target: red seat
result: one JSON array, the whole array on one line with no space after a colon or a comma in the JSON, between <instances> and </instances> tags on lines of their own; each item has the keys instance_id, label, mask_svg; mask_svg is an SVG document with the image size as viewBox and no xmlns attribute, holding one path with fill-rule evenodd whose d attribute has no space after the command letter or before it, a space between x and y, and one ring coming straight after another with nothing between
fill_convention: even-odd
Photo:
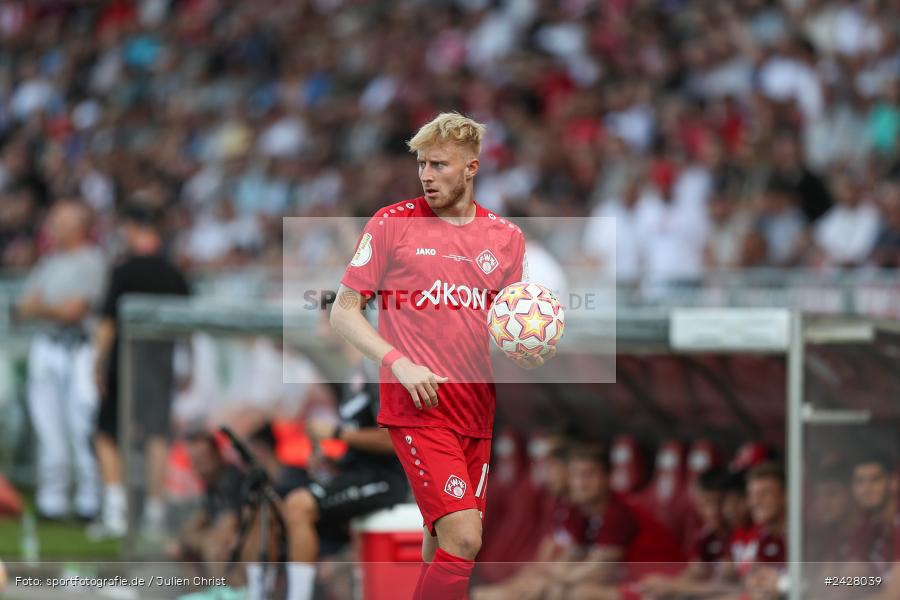
<instances>
[{"instance_id":1,"label":"red seat","mask_svg":"<svg viewBox=\"0 0 900 600\"><path fill-rule=\"evenodd\" d=\"M645 461L638 443L634 437L629 435L619 435L613 442L610 453L611 471L611 485L614 491L625 494L631 494L637 492L645 482L647 469Z\"/></svg>"}]
</instances>

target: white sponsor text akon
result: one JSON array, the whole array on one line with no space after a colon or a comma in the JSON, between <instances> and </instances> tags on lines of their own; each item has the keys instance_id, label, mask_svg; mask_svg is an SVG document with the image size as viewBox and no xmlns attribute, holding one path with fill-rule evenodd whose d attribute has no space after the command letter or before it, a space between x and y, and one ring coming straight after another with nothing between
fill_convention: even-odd
<instances>
[{"instance_id":1,"label":"white sponsor text akon","mask_svg":"<svg viewBox=\"0 0 900 600\"><path fill-rule=\"evenodd\" d=\"M486 309L488 304L493 299L490 298L491 290L472 287L462 284L454 284L437 279L428 290L423 290L415 302L416 307L423 307L427 301L436 306L443 304L449 306L460 308Z\"/></svg>"}]
</instances>

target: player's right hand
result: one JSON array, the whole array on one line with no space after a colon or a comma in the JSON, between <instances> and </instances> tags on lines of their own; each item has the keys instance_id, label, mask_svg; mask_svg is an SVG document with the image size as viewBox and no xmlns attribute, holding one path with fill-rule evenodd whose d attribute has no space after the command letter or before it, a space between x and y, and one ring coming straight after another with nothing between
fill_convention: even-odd
<instances>
[{"instance_id":1,"label":"player's right hand","mask_svg":"<svg viewBox=\"0 0 900 600\"><path fill-rule=\"evenodd\" d=\"M425 366L416 364L404 356L396 360L391 367L392 372L396 378L406 389L410 394L417 409L432 408L438 406L438 388L439 384L447 382L448 378L434 373Z\"/></svg>"}]
</instances>

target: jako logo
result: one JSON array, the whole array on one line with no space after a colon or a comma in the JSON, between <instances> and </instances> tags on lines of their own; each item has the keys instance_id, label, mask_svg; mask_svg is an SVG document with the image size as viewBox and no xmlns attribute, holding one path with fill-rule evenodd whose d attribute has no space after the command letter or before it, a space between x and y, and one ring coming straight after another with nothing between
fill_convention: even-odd
<instances>
[{"instance_id":1,"label":"jako logo","mask_svg":"<svg viewBox=\"0 0 900 600\"><path fill-rule=\"evenodd\" d=\"M436 250L432 248L418 248L416 251L416 255L424 255L435 256L436 254Z\"/></svg>"},{"instance_id":2,"label":"jako logo","mask_svg":"<svg viewBox=\"0 0 900 600\"><path fill-rule=\"evenodd\" d=\"M465 493L466 487L465 481L455 475L451 475L445 485L444 491L448 494L458 499L461 499Z\"/></svg>"}]
</instances>

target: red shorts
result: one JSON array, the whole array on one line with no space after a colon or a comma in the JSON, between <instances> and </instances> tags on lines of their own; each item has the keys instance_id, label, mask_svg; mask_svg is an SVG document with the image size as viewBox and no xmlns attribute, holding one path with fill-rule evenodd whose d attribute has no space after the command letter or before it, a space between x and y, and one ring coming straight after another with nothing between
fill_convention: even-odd
<instances>
[{"instance_id":1,"label":"red shorts","mask_svg":"<svg viewBox=\"0 0 900 600\"><path fill-rule=\"evenodd\" d=\"M445 515L465 509L477 509L484 519L491 439L461 436L451 429L440 427L408 427L392 426L388 427L395 451L407 475L416 501L424 518L424 525L435 536L434 523Z\"/></svg>"}]
</instances>

